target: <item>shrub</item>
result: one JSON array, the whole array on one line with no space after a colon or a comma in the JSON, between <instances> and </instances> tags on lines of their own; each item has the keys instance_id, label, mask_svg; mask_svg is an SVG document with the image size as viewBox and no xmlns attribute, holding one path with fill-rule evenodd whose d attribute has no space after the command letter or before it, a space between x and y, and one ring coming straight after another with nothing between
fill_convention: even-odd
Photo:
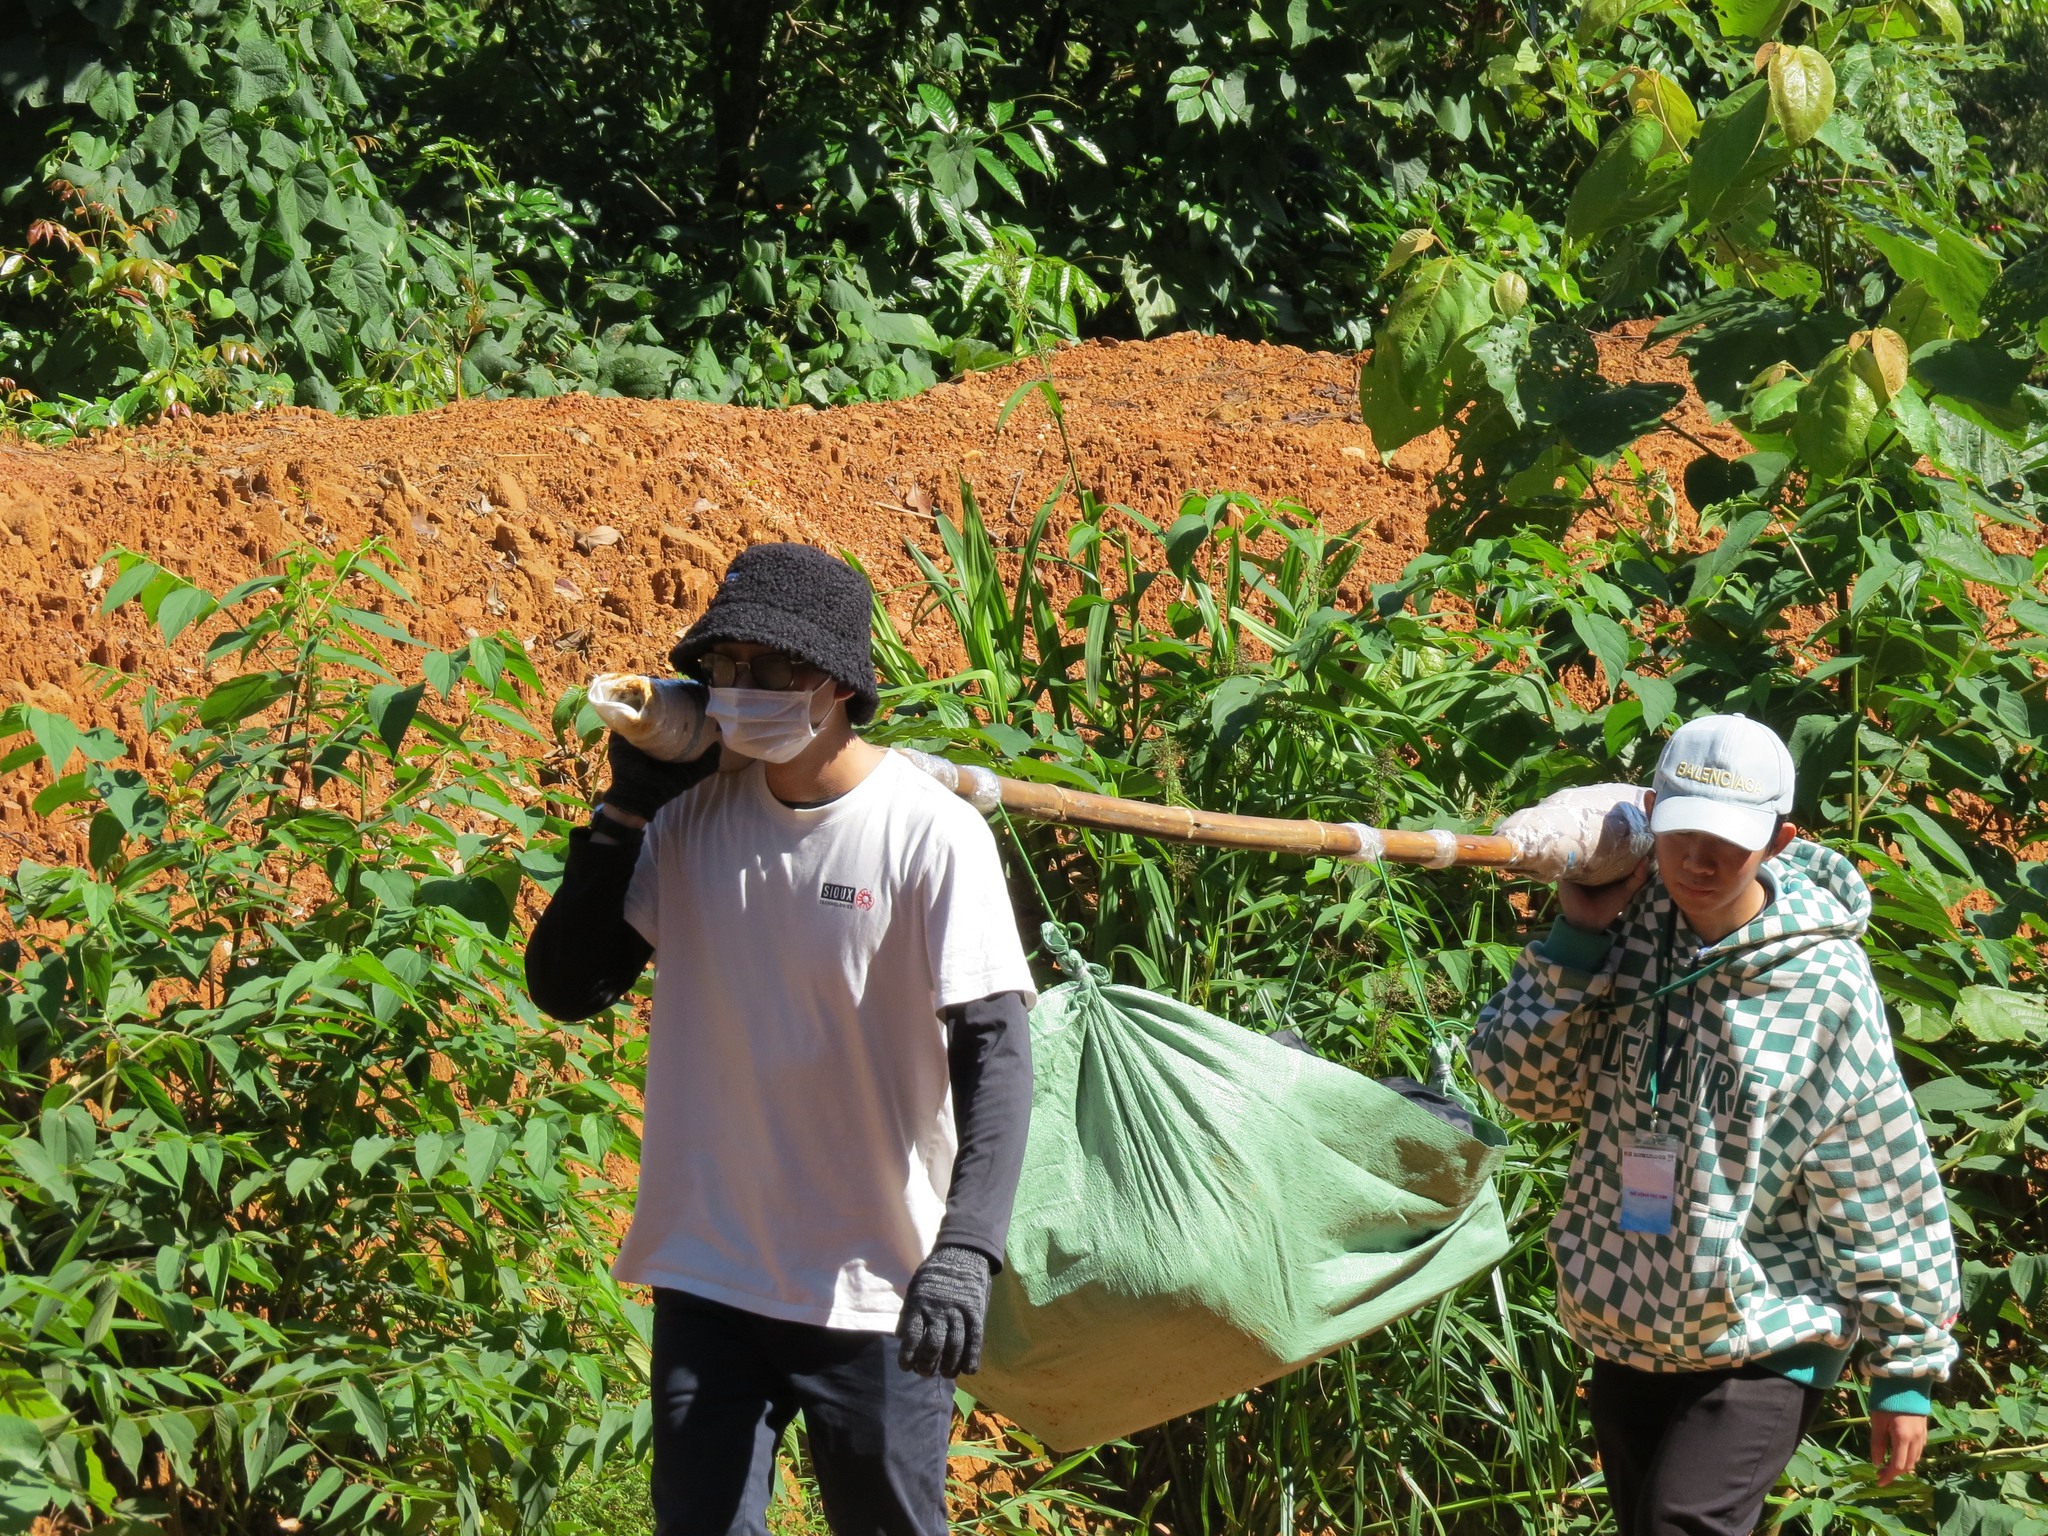
<instances>
[{"instance_id":1,"label":"shrub","mask_svg":"<svg viewBox=\"0 0 2048 1536\"><path fill-rule=\"evenodd\" d=\"M376 548L331 556L304 551L219 598L127 553L104 606L139 603L169 641L205 629L208 689L183 697L111 672L104 683L141 721L132 742L31 707L0 712L5 771L48 770L35 810L86 853L78 863L22 861L11 877L0 1009L0 1383L0 1529L22 1530L47 1506L81 1522L193 1531L267 1529L272 1518L326 1531L536 1530L571 1472L645 1440L640 1369L647 1315L610 1281L604 1265L627 1208L640 1048L612 1014L573 1027L543 1024L523 994L515 913L534 883L553 879L564 806L550 733L530 718L540 682L516 642L488 637L421 658L425 681L401 683L378 657L413 643L383 609L401 592Z\"/></svg>"}]
</instances>

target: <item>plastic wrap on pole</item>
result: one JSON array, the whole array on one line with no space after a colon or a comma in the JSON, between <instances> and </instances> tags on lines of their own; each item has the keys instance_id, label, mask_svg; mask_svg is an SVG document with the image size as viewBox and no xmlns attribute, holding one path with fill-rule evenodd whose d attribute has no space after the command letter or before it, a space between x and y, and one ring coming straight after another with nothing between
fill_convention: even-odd
<instances>
[{"instance_id":1,"label":"plastic wrap on pole","mask_svg":"<svg viewBox=\"0 0 2048 1536\"><path fill-rule=\"evenodd\" d=\"M687 761L700 755L718 740L717 728L702 709L702 690L678 679L656 679L634 674L606 673L594 677L586 693L592 709L608 727L652 757L669 761Z\"/></svg>"},{"instance_id":2,"label":"plastic wrap on pole","mask_svg":"<svg viewBox=\"0 0 2048 1536\"><path fill-rule=\"evenodd\" d=\"M1495 831L1515 844L1517 855L1511 867L1515 873L1547 883L1564 882L1596 886L1626 876L1653 848L1646 807L1647 791L1628 784L1605 784L1560 790L1533 806L1509 815Z\"/></svg>"}]
</instances>

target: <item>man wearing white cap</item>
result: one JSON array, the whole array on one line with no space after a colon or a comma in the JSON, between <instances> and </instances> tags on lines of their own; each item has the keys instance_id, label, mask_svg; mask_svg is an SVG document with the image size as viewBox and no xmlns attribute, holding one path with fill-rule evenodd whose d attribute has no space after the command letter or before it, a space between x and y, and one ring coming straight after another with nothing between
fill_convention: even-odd
<instances>
[{"instance_id":1,"label":"man wearing white cap","mask_svg":"<svg viewBox=\"0 0 2048 1536\"><path fill-rule=\"evenodd\" d=\"M1797 836L1787 819L1794 803L1794 764L1777 734L1740 714L1698 718L1673 733L1657 766L1650 812L1656 857L1602 888L1560 884L1557 923L1524 952L1507 986L1483 1010L1470 1047L1474 1069L1508 1109L1535 1121L1579 1123L1582 1136L1550 1235L1563 1321L1595 1358L1588 1402L1620 1536L1741 1536L1750 1531L1824 1396L1853 1360L1869 1382L1872 1457L1881 1485L1913 1470L1924 1447L1931 1391L1957 1355L1951 1332L1960 1296L1955 1250L1937 1170L1895 1060L1883 1002L1859 939L1870 921L1871 895L1848 859Z\"/></svg>"}]
</instances>

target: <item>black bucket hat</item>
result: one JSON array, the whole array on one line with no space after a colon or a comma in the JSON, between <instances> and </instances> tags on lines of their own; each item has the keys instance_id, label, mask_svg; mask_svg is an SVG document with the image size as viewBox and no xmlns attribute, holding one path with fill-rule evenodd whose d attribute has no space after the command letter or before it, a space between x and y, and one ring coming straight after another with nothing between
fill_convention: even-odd
<instances>
[{"instance_id":1,"label":"black bucket hat","mask_svg":"<svg viewBox=\"0 0 2048 1536\"><path fill-rule=\"evenodd\" d=\"M843 561L814 547L792 543L755 544L735 557L705 612L670 651L670 663L684 672L711 646L728 641L768 646L813 665L855 692L847 702L850 723L861 726L872 719L878 706L878 685L872 650L873 590L866 577Z\"/></svg>"}]
</instances>

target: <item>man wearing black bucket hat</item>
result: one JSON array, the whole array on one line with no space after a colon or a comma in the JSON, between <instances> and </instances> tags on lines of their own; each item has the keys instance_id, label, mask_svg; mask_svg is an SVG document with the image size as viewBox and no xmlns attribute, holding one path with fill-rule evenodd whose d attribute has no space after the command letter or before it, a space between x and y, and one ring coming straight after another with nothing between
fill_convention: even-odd
<instances>
[{"instance_id":1,"label":"man wearing black bucket hat","mask_svg":"<svg viewBox=\"0 0 2048 1536\"><path fill-rule=\"evenodd\" d=\"M652 1497L660 1536L764 1534L777 1443L800 1410L828 1521L841 1536L941 1536L953 1376L976 1370L991 1273L1000 1265L1030 1107L1027 1011L1035 996L989 828L966 804L855 732L877 709L869 583L848 565L806 545L775 544L745 550L670 661L702 686L722 744L689 763L658 762L613 735L610 785L592 825L573 834L563 881L529 941L526 972L535 1003L558 1018L584 1017L614 1003L656 959L639 1192L614 1274L654 1288Z\"/></svg>"}]
</instances>

